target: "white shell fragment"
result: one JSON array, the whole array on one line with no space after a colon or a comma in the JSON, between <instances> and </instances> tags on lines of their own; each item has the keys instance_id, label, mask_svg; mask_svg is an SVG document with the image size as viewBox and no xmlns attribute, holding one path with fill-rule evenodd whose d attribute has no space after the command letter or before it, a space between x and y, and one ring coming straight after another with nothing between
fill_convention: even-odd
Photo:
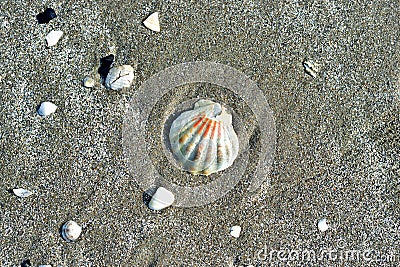
<instances>
[{"instance_id":1,"label":"white shell fragment","mask_svg":"<svg viewBox=\"0 0 400 267\"><path fill-rule=\"evenodd\" d=\"M162 187L159 187L154 194L151 199L151 200L148 205L150 209L155 210L160 210L172 205L175 199L173 193Z\"/></svg>"},{"instance_id":2,"label":"white shell fragment","mask_svg":"<svg viewBox=\"0 0 400 267\"><path fill-rule=\"evenodd\" d=\"M17 188L19 189L13 189L13 193L17 196L23 198L28 197L33 194L33 193L27 190L22 188Z\"/></svg>"},{"instance_id":3,"label":"white shell fragment","mask_svg":"<svg viewBox=\"0 0 400 267\"><path fill-rule=\"evenodd\" d=\"M87 88L91 88L94 87L95 83L95 80L92 78L88 76L89 77L85 77L83 80L83 86Z\"/></svg>"},{"instance_id":4,"label":"white shell fragment","mask_svg":"<svg viewBox=\"0 0 400 267\"><path fill-rule=\"evenodd\" d=\"M208 175L225 169L232 165L238 154L239 144L237 136L232 125L232 116L227 113L226 109L219 104L209 100L200 100L195 103L194 109L184 112L172 122L169 137L172 151L178 163L182 169L188 171L193 174L204 175Z\"/></svg>"},{"instance_id":5,"label":"white shell fragment","mask_svg":"<svg viewBox=\"0 0 400 267\"><path fill-rule=\"evenodd\" d=\"M327 231L329 227L327 223L327 220L324 218L325 219L321 219L318 223L318 229L322 232L326 231L326 229Z\"/></svg>"},{"instance_id":6,"label":"white shell fragment","mask_svg":"<svg viewBox=\"0 0 400 267\"><path fill-rule=\"evenodd\" d=\"M58 107L54 104L50 102L42 102L37 112L41 116L47 116L55 112L57 108Z\"/></svg>"},{"instance_id":7,"label":"white shell fragment","mask_svg":"<svg viewBox=\"0 0 400 267\"><path fill-rule=\"evenodd\" d=\"M314 78L315 78L320 70L321 67L322 66L314 61L310 60L305 60L303 63L304 68L305 72L312 76Z\"/></svg>"},{"instance_id":8,"label":"white shell fragment","mask_svg":"<svg viewBox=\"0 0 400 267\"><path fill-rule=\"evenodd\" d=\"M37 267L53 267L50 265L40 265Z\"/></svg>"},{"instance_id":9,"label":"white shell fragment","mask_svg":"<svg viewBox=\"0 0 400 267\"><path fill-rule=\"evenodd\" d=\"M111 68L106 78L105 85L108 89L116 90L120 90L124 88L129 88L131 85L134 79L134 70L132 66L128 65L124 65L120 66Z\"/></svg>"},{"instance_id":10,"label":"white shell fragment","mask_svg":"<svg viewBox=\"0 0 400 267\"><path fill-rule=\"evenodd\" d=\"M160 32L159 14L158 12L155 12L151 14L143 23L147 28L151 30L156 32Z\"/></svg>"},{"instance_id":11,"label":"white shell fragment","mask_svg":"<svg viewBox=\"0 0 400 267\"><path fill-rule=\"evenodd\" d=\"M241 227L239 226L232 226L230 230L231 237L232 235L233 237L238 238L240 235L241 231Z\"/></svg>"},{"instance_id":12,"label":"white shell fragment","mask_svg":"<svg viewBox=\"0 0 400 267\"><path fill-rule=\"evenodd\" d=\"M63 31L58 31L52 30L45 38L47 42L48 47L50 47L56 45L59 40L62 36L63 35Z\"/></svg>"},{"instance_id":13,"label":"white shell fragment","mask_svg":"<svg viewBox=\"0 0 400 267\"><path fill-rule=\"evenodd\" d=\"M76 222L72 221L67 221L62 227L61 234L62 232L62 237L68 242L72 242L76 241L79 237L82 231L82 227L77 224Z\"/></svg>"}]
</instances>

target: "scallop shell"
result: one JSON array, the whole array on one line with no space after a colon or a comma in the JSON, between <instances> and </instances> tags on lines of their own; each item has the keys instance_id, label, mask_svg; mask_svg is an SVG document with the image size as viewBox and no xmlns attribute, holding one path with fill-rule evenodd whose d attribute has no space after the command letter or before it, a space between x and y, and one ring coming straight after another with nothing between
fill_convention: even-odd
<instances>
[{"instance_id":1,"label":"scallop shell","mask_svg":"<svg viewBox=\"0 0 400 267\"><path fill-rule=\"evenodd\" d=\"M193 174L207 175L227 168L232 165L238 154L239 144L237 136L232 125L232 116L219 104L209 100L200 100L195 104L194 109L183 113L176 119L172 123L169 136L172 151L181 168Z\"/></svg>"},{"instance_id":2,"label":"scallop shell","mask_svg":"<svg viewBox=\"0 0 400 267\"><path fill-rule=\"evenodd\" d=\"M111 68L106 78L105 85L108 88L114 90L121 90L121 89L130 87L134 79L134 70L132 66L128 65L124 65L120 66Z\"/></svg>"},{"instance_id":3,"label":"scallop shell","mask_svg":"<svg viewBox=\"0 0 400 267\"><path fill-rule=\"evenodd\" d=\"M76 241L79 237L82 231L82 227L77 224L76 222L72 221L67 221L62 227L61 233L63 238L67 241L69 242L73 242Z\"/></svg>"}]
</instances>

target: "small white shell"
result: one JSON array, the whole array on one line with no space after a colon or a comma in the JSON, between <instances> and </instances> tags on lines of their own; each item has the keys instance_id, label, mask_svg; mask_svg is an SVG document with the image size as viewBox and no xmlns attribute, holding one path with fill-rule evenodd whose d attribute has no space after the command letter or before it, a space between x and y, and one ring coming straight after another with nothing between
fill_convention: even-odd
<instances>
[{"instance_id":1,"label":"small white shell","mask_svg":"<svg viewBox=\"0 0 400 267\"><path fill-rule=\"evenodd\" d=\"M17 196L23 198L28 197L33 194L33 193L27 190L22 188L17 188L19 189L13 189L13 193Z\"/></svg>"},{"instance_id":2,"label":"small white shell","mask_svg":"<svg viewBox=\"0 0 400 267\"><path fill-rule=\"evenodd\" d=\"M188 171L193 174L208 175L225 169L232 165L238 154L239 144L237 136L232 125L232 116L219 104L209 100L199 100L195 105L193 110L184 112L172 122L169 137L172 151L178 163L182 169Z\"/></svg>"},{"instance_id":3,"label":"small white shell","mask_svg":"<svg viewBox=\"0 0 400 267\"><path fill-rule=\"evenodd\" d=\"M134 70L132 66L128 65L124 65L120 66L111 68L106 78L105 85L108 89L117 90L121 90L121 89L130 87L134 79Z\"/></svg>"},{"instance_id":4,"label":"small white shell","mask_svg":"<svg viewBox=\"0 0 400 267\"><path fill-rule=\"evenodd\" d=\"M159 187L154 194L151 199L151 200L148 205L150 209L155 210L160 210L172 205L175 199L173 193L162 187Z\"/></svg>"},{"instance_id":5,"label":"small white shell","mask_svg":"<svg viewBox=\"0 0 400 267\"><path fill-rule=\"evenodd\" d=\"M61 234L62 232L62 237L68 242L72 242L76 241L79 237L82 231L82 227L77 224L76 222L72 221L67 221L62 227Z\"/></svg>"},{"instance_id":6,"label":"small white shell","mask_svg":"<svg viewBox=\"0 0 400 267\"><path fill-rule=\"evenodd\" d=\"M53 267L50 265L40 265L37 267Z\"/></svg>"},{"instance_id":7,"label":"small white shell","mask_svg":"<svg viewBox=\"0 0 400 267\"><path fill-rule=\"evenodd\" d=\"M83 86L87 88L91 88L94 87L95 83L95 80L92 78L88 76L89 77L85 77L83 80Z\"/></svg>"},{"instance_id":8,"label":"small white shell","mask_svg":"<svg viewBox=\"0 0 400 267\"><path fill-rule=\"evenodd\" d=\"M58 31L52 30L45 38L47 42L48 47L50 47L56 45L59 40L62 36L63 35L63 31Z\"/></svg>"},{"instance_id":9,"label":"small white shell","mask_svg":"<svg viewBox=\"0 0 400 267\"><path fill-rule=\"evenodd\" d=\"M327 223L327 219L323 218L325 219L321 219L318 223L318 227L321 232L323 232L327 230L328 230L329 227Z\"/></svg>"},{"instance_id":10,"label":"small white shell","mask_svg":"<svg viewBox=\"0 0 400 267\"><path fill-rule=\"evenodd\" d=\"M241 231L241 227L239 226L232 226L230 230L231 237L232 235L233 237L238 238L240 235Z\"/></svg>"},{"instance_id":11,"label":"small white shell","mask_svg":"<svg viewBox=\"0 0 400 267\"><path fill-rule=\"evenodd\" d=\"M54 104L50 102L42 102L37 112L41 116L47 116L55 112L57 108L58 107Z\"/></svg>"},{"instance_id":12,"label":"small white shell","mask_svg":"<svg viewBox=\"0 0 400 267\"><path fill-rule=\"evenodd\" d=\"M159 14L158 12L155 12L151 14L143 23L147 28L151 30L156 32L160 32Z\"/></svg>"},{"instance_id":13,"label":"small white shell","mask_svg":"<svg viewBox=\"0 0 400 267\"><path fill-rule=\"evenodd\" d=\"M304 68L305 72L312 76L314 78L315 78L320 70L321 66L321 65L311 60L305 60L303 63Z\"/></svg>"}]
</instances>

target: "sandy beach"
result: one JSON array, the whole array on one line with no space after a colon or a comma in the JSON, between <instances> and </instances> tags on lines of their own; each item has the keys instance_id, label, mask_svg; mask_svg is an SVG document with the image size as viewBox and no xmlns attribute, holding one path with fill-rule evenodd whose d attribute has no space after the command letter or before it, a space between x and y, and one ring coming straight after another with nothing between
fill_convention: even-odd
<instances>
[{"instance_id":1,"label":"sandy beach","mask_svg":"<svg viewBox=\"0 0 400 267\"><path fill-rule=\"evenodd\" d=\"M231 266L399 266L400 262L400 70L400 9L397 1L192 1L38 1L0 0L0 183L0 266ZM202 98L214 100L231 108L234 127L240 136L240 156L230 168L211 176L195 176L180 170L169 159L165 125ZM188 62L212 62L240 72L258 87L261 97L254 93L252 101L246 84L233 90L210 82L193 83L166 90L144 90L146 82L167 69ZM152 171L169 182L185 187L194 187L213 183L227 173L236 179L233 187L210 203L186 208L181 202L159 211L152 211L147 206L149 197L139 181L147 178ZM129 64L134 67L135 78L131 87L120 91L109 90L102 85L98 71L101 59L111 54L115 55L114 66ZM128 106L137 111L137 117L129 117L143 135L129 149L129 160L124 138ZM60 235L61 225L72 219L82 227L82 233L76 242L66 242ZM142 24L152 12L159 12L161 32L153 32ZM57 111L45 117L37 115L38 106L46 100L57 105ZM48 23L39 24L35 16L51 6L58 16ZM55 46L48 47L45 38L51 30L61 30L64 34ZM234 85L243 80L232 80L229 71L221 71L221 82ZM13 193L14 188L25 188L34 194L22 199ZM85 88L81 82L88 75L97 82L93 88ZM304 62L315 63L315 77L305 71ZM247 190L255 177L263 181L254 191ZM322 232L316 224L325 217L329 228ZM263 172L257 168L269 156L273 159ZM231 226L241 226L240 237L230 235ZM143 159L140 169L131 168L132 160ZM212 70L206 70L209 79L220 79ZM165 85L176 79L165 75Z\"/></svg>"}]
</instances>

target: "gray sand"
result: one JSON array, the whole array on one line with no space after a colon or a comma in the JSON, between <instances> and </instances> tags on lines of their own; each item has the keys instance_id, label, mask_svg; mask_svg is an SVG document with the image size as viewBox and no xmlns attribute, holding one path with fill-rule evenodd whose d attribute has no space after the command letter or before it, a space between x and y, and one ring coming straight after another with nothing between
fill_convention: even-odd
<instances>
[{"instance_id":1,"label":"gray sand","mask_svg":"<svg viewBox=\"0 0 400 267\"><path fill-rule=\"evenodd\" d=\"M209 1L115 1L30 1L0 0L0 89L0 172L0 266L18 266L28 258L33 266L48 264L55 266L250 266L354 266L398 266L400 259L399 161L400 143L399 1L379 1L374 4L326 1L283 2L241 1L225 5ZM146 79L170 66L185 62L201 60L222 63L243 72L259 85L274 113L277 139L276 154L269 180L254 193L247 193L247 183L254 171L254 164L250 164L237 186L216 202L196 208L171 207L160 212L150 211L143 202L143 191L133 178L123 157L122 128L125 106ZM96 76L100 58L112 53L116 55L116 64L137 64L136 79L132 87L124 92L109 91L99 84L91 89L82 87L81 80L88 75ZM67 243L59 235L60 226L71 218L85 227L77 243ZM153 33L140 24L153 11L160 11L161 33ZM315 79L305 73L301 63L307 57L322 63L322 70ZM52 101L60 108L46 119L37 115L36 108L43 101ZM59 16L48 24L38 25L35 15L52 6ZM55 47L46 48L45 37L52 29L63 30L65 35ZM35 192L30 198L20 199L8 191L19 186ZM326 217L331 228L323 234L317 229L317 221ZM232 225L240 225L243 233L237 240L228 234ZM178 173L167 161L155 162L166 173ZM314 251L319 258L311 260L300 258L303 251ZM336 250L336 257L321 256L321 250ZM300 253L299 259L285 260L291 250ZM360 253L358 261L344 255L349 251ZM152 134L148 139L150 143L160 138ZM151 116L148 121L154 126L157 118ZM170 97L168 108L173 108L174 98Z\"/></svg>"}]
</instances>

